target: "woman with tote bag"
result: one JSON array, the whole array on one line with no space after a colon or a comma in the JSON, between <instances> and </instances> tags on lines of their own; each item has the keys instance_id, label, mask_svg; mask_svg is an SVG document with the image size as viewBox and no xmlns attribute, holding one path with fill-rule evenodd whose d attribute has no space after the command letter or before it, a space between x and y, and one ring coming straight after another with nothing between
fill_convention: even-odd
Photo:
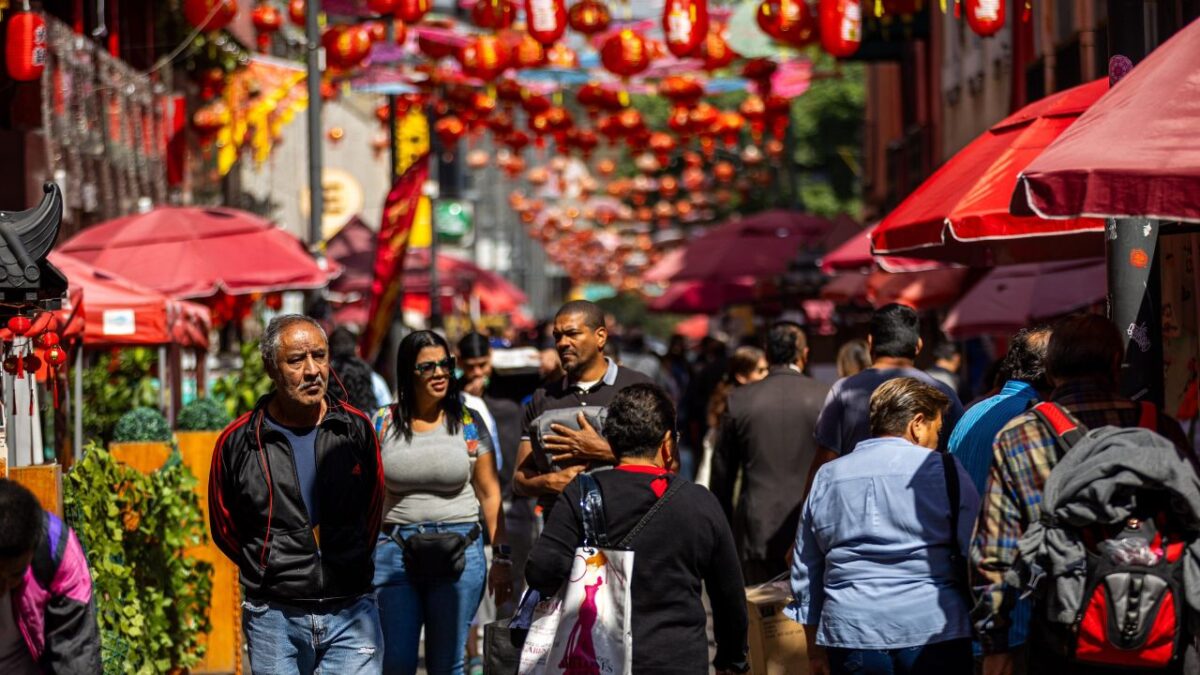
<instances>
[{"instance_id":1,"label":"woman with tote bag","mask_svg":"<svg viewBox=\"0 0 1200 675\"><path fill-rule=\"evenodd\" d=\"M548 655L534 672L557 673L613 672L646 675L707 672L710 664L702 588L710 595L717 649L713 665L719 674L746 672L747 611L739 564L731 532L714 495L674 474L678 466L674 405L664 391L656 385L638 383L620 392L609 406L604 432L619 463L615 468L578 476L564 491L531 554L525 572L529 587L562 607ZM536 617L528 640L534 640L539 627Z\"/></svg>"}]
</instances>

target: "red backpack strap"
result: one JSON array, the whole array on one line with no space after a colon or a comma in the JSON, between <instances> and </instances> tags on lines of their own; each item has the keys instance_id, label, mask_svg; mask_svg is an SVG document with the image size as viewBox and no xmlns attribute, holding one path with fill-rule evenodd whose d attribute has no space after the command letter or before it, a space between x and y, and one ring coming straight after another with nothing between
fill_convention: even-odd
<instances>
[{"instance_id":1,"label":"red backpack strap","mask_svg":"<svg viewBox=\"0 0 1200 675\"><path fill-rule=\"evenodd\" d=\"M1060 456L1066 452L1080 440L1088 429L1077 421L1062 407L1052 402L1042 402L1032 408L1034 414L1051 429L1060 448Z\"/></svg>"},{"instance_id":2,"label":"red backpack strap","mask_svg":"<svg viewBox=\"0 0 1200 675\"><path fill-rule=\"evenodd\" d=\"M1152 402L1146 401L1140 401L1140 416L1138 426L1140 428L1155 432L1158 432L1158 414L1156 406Z\"/></svg>"}]
</instances>

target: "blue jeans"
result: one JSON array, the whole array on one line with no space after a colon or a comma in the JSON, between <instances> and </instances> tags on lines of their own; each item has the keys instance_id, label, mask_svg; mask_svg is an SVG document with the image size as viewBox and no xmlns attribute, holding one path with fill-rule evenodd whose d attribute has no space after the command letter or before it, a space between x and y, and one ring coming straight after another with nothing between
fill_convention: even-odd
<instances>
[{"instance_id":1,"label":"blue jeans","mask_svg":"<svg viewBox=\"0 0 1200 675\"><path fill-rule=\"evenodd\" d=\"M466 550L464 571L457 580L431 580L412 578L406 573L400 545L386 535L380 535L375 554L375 583L383 628L384 644L384 672L390 674L411 675L417 672L422 626L425 632L425 669L429 675L461 675L464 670L464 651L471 622L482 599L486 574L483 540L478 537ZM467 536L475 524L440 524L406 525L397 534L404 539L419 532L453 532Z\"/></svg>"},{"instance_id":2,"label":"blue jeans","mask_svg":"<svg viewBox=\"0 0 1200 675\"><path fill-rule=\"evenodd\" d=\"M899 649L878 650L827 648L831 675L969 675L974 669L971 639L964 638Z\"/></svg>"},{"instance_id":3,"label":"blue jeans","mask_svg":"<svg viewBox=\"0 0 1200 675\"><path fill-rule=\"evenodd\" d=\"M327 612L318 612L273 602L262 603L249 601L243 603L243 628L249 650L251 670L254 675L293 674L315 675L326 673L339 675L351 673L380 673L383 661L383 641L378 606L373 596L367 595L338 609Z\"/></svg>"}]
</instances>

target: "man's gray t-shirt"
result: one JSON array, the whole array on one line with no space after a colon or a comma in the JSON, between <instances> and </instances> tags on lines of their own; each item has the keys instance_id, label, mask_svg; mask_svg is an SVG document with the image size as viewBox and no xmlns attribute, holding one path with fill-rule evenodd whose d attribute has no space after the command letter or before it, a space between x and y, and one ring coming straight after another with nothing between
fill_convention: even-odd
<instances>
[{"instance_id":1,"label":"man's gray t-shirt","mask_svg":"<svg viewBox=\"0 0 1200 675\"><path fill-rule=\"evenodd\" d=\"M903 367L881 369L869 368L851 376L838 380L829 391L817 422L814 438L818 446L827 448L839 455L850 453L861 441L871 438L869 422L869 399L878 386L889 380L901 377L911 377L937 388L950 398L950 405L944 416L944 422L938 446L944 450L954 426L963 414L963 407L954 390L917 368Z\"/></svg>"},{"instance_id":2,"label":"man's gray t-shirt","mask_svg":"<svg viewBox=\"0 0 1200 675\"><path fill-rule=\"evenodd\" d=\"M406 525L426 523L474 523L479 521L480 506L472 483L477 457L494 452L490 434L479 413L474 413L473 438L469 438L466 427L461 427L456 435L451 435L443 423L426 432L414 432L411 441L396 433L389 422L380 439L386 492L384 507L384 523Z\"/></svg>"}]
</instances>

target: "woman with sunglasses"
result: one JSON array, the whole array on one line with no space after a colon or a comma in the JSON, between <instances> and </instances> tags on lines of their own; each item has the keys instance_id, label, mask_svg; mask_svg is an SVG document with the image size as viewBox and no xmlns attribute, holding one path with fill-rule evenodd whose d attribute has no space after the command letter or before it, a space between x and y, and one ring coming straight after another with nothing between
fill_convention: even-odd
<instances>
[{"instance_id":1,"label":"woman with sunglasses","mask_svg":"<svg viewBox=\"0 0 1200 675\"><path fill-rule=\"evenodd\" d=\"M384 636L384 673L416 673L422 628L425 636L425 668L432 675L457 675L463 673L465 643L484 590L484 580L500 605L511 595L511 565L503 520L501 494L492 440L478 413L463 405L455 376L455 362L443 337L430 331L417 331L403 338L397 356L398 402L379 411L374 418L382 453L386 491L382 531L375 555L375 581ZM493 544L494 562L489 575L486 568L482 534Z\"/></svg>"}]
</instances>

